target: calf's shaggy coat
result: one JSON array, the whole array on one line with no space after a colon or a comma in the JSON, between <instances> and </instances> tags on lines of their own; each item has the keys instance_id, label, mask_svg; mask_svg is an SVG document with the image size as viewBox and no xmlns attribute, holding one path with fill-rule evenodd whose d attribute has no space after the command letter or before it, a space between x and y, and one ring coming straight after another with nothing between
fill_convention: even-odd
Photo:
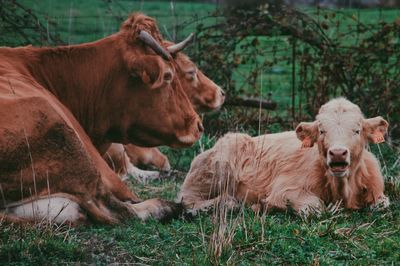
<instances>
[{"instance_id":1,"label":"calf's shaggy coat","mask_svg":"<svg viewBox=\"0 0 400 266\"><path fill-rule=\"evenodd\" d=\"M314 122L299 124L295 131L253 137L243 134L230 133L219 140L213 148L202 153L195 158L179 194L178 198L188 209L197 210L210 207L223 196L245 202L258 208L262 206L267 210L272 208L285 209L289 206L300 214L307 214L312 210L321 209L324 204L342 201L344 208L357 209L378 204L388 205L389 201L384 194L384 184L378 161L372 153L366 149L367 142L378 143L384 141L383 137L389 124L381 117L365 119L358 106L343 98L333 100L322 106Z\"/></svg>"}]
</instances>

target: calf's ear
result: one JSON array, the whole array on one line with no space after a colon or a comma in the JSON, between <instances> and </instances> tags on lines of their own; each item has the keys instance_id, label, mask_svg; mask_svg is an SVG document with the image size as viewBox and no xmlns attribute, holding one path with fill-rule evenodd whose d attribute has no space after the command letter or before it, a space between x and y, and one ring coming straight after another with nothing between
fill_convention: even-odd
<instances>
[{"instance_id":1,"label":"calf's ear","mask_svg":"<svg viewBox=\"0 0 400 266\"><path fill-rule=\"evenodd\" d=\"M318 135L318 127L317 122L301 122L296 128L295 132L296 132L298 139L302 141L302 148L308 148L313 146L317 139Z\"/></svg>"},{"instance_id":2,"label":"calf's ear","mask_svg":"<svg viewBox=\"0 0 400 266\"><path fill-rule=\"evenodd\" d=\"M389 125L387 121L380 116L372 118L366 119L363 120L363 129L364 133L369 141L376 144L381 143L385 141L384 137L387 132L388 126Z\"/></svg>"},{"instance_id":3,"label":"calf's ear","mask_svg":"<svg viewBox=\"0 0 400 266\"><path fill-rule=\"evenodd\" d=\"M128 67L132 75L140 78L144 84L148 85L149 89L156 89L171 83L173 79L173 72L170 68L168 64L163 61L159 56L151 55L144 56L136 57L128 61Z\"/></svg>"}]
</instances>

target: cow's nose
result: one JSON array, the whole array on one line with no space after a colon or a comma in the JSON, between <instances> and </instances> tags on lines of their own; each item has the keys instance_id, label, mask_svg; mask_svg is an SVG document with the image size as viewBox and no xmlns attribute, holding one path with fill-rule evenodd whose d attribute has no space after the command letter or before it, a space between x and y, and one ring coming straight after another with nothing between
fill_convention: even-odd
<instances>
[{"instance_id":1,"label":"cow's nose","mask_svg":"<svg viewBox=\"0 0 400 266\"><path fill-rule=\"evenodd\" d=\"M199 120L197 124L199 132L202 132L200 133L204 132L204 128L201 122Z\"/></svg>"},{"instance_id":2,"label":"cow's nose","mask_svg":"<svg viewBox=\"0 0 400 266\"><path fill-rule=\"evenodd\" d=\"M225 96L226 95L224 90L222 89L220 89L221 93L221 94L224 98Z\"/></svg>"},{"instance_id":3,"label":"cow's nose","mask_svg":"<svg viewBox=\"0 0 400 266\"><path fill-rule=\"evenodd\" d=\"M336 148L334 149L330 149L328 153L329 153L332 162L345 162L347 159L348 153L349 153L347 149L341 148Z\"/></svg>"}]
</instances>

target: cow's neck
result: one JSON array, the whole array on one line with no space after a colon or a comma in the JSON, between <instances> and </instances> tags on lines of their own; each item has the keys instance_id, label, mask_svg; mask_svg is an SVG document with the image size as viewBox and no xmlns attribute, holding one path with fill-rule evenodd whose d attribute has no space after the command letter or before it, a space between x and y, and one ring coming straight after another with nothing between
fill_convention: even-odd
<instances>
[{"instance_id":1,"label":"cow's neck","mask_svg":"<svg viewBox=\"0 0 400 266\"><path fill-rule=\"evenodd\" d=\"M73 114L83 127L96 146L103 145L105 135L110 126L112 120L113 111L106 109L115 106L112 101L113 97L112 90L112 86L118 74L123 73L120 69L124 66L120 63L120 56L119 51L115 44L115 36L111 36L96 42L79 45L53 48L43 48L35 50L37 60L30 62L28 66L35 79L45 88L55 95Z\"/></svg>"},{"instance_id":2,"label":"cow's neck","mask_svg":"<svg viewBox=\"0 0 400 266\"><path fill-rule=\"evenodd\" d=\"M360 207L357 205L358 185L359 182L358 177L360 169L360 165L358 161L353 161L350 171L350 175L344 178L332 176L327 170L325 174L327 181L326 191L324 193L328 198L325 200L332 202L341 200L346 208L356 209Z\"/></svg>"}]
</instances>

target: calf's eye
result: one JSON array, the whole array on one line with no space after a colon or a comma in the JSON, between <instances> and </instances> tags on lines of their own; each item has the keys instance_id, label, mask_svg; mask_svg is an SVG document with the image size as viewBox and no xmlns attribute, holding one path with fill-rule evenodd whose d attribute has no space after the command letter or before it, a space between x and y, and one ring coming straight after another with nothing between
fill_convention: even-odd
<instances>
[{"instance_id":1,"label":"calf's eye","mask_svg":"<svg viewBox=\"0 0 400 266\"><path fill-rule=\"evenodd\" d=\"M360 130L356 130L354 131L355 135L359 135L360 134Z\"/></svg>"},{"instance_id":2,"label":"calf's eye","mask_svg":"<svg viewBox=\"0 0 400 266\"><path fill-rule=\"evenodd\" d=\"M322 135L326 133L324 130L320 130L320 134Z\"/></svg>"}]
</instances>

